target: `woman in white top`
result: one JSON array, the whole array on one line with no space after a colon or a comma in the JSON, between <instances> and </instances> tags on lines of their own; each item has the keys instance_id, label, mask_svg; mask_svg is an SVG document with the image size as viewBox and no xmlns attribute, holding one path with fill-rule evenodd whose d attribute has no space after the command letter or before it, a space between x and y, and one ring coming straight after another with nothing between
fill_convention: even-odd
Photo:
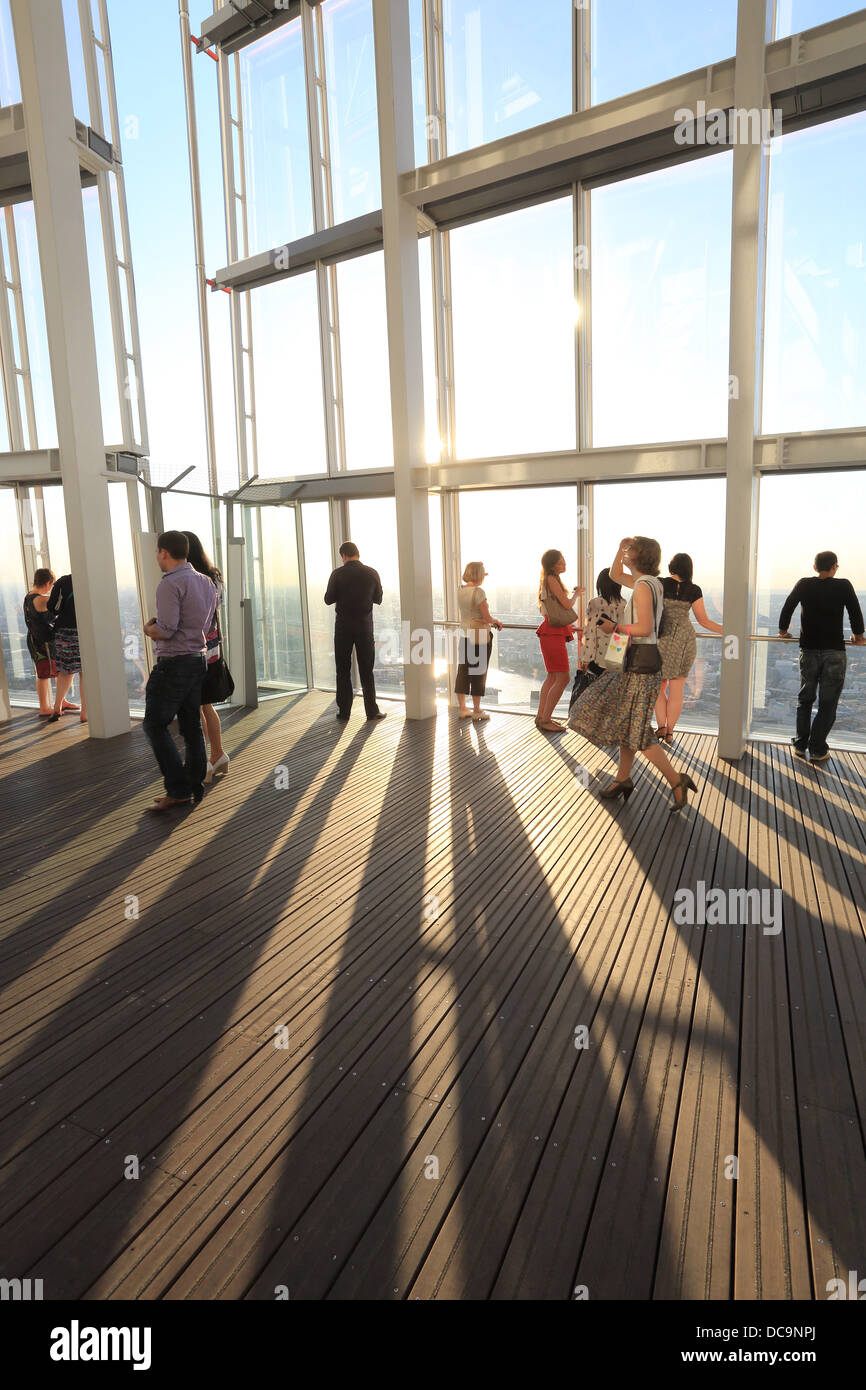
<instances>
[{"instance_id":1,"label":"woman in white top","mask_svg":"<svg viewBox=\"0 0 866 1390\"><path fill-rule=\"evenodd\" d=\"M458 700L460 719L474 718L477 722L486 722L490 716L481 710L481 700L486 690L486 679L492 647L492 629L502 630L502 623L491 617L481 581L487 574L482 562L471 562L464 568L462 585L458 592L458 604L461 627L458 668L455 689ZM472 696L473 710L467 709L466 696Z\"/></svg>"},{"instance_id":2,"label":"woman in white top","mask_svg":"<svg viewBox=\"0 0 866 1390\"><path fill-rule=\"evenodd\" d=\"M600 622L606 620L615 624L623 621L626 603L622 596L621 586L611 579L608 567L599 572L596 583L596 596L588 602L580 648L578 668L573 685L569 713L576 700L598 675L603 674L604 668L602 664L610 639L608 634L602 631Z\"/></svg>"}]
</instances>

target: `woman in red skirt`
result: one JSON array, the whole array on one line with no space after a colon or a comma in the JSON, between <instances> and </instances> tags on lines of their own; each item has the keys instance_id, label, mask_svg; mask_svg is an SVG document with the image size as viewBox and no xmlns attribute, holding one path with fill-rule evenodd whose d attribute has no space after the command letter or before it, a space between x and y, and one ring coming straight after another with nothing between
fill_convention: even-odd
<instances>
[{"instance_id":1,"label":"woman in red skirt","mask_svg":"<svg viewBox=\"0 0 866 1390\"><path fill-rule=\"evenodd\" d=\"M542 569L537 602L544 619L537 631L547 676L540 693L536 727L543 731L563 732L566 727L553 719L553 713L569 679L569 665L567 643L574 639L573 626L551 623L548 601L553 600L566 610L572 611L575 600L584 590L576 587L569 595L559 578L566 568L564 557L558 550L547 550L541 558Z\"/></svg>"}]
</instances>

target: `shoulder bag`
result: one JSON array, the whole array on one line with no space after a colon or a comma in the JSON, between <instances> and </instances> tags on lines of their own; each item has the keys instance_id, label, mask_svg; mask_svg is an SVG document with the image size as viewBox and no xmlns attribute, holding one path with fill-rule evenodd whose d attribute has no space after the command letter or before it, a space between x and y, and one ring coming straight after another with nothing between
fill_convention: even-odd
<instances>
[{"instance_id":1,"label":"shoulder bag","mask_svg":"<svg viewBox=\"0 0 866 1390\"><path fill-rule=\"evenodd\" d=\"M209 664L202 684L201 695L201 705L207 704L212 705L224 702L230 698L236 686L224 658L220 657L215 661Z\"/></svg>"},{"instance_id":2,"label":"shoulder bag","mask_svg":"<svg viewBox=\"0 0 866 1390\"><path fill-rule=\"evenodd\" d=\"M578 621L578 613L572 608L567 608L545 588L545 593L542 602L542 608L549 624L554 627L563 627L570 626Z\"/></svg>"},{"instance_id":3,"label":"shoulder bag","mask_svg":"<svg viewBox=\"0 0 866 1390\"><path fill-rule=\"evenodd\" d=\"M630 642L626 656L623 670L629 673L642 674L658 674L662 668L662 658L656 641L652 643L643 642L639 643ZM658 600L655 585L651 585L653 602L654 630L657 640L658 634Z\"/></svg>"},{"instance_id":4,"label":"shoulder bag","mask_svg":"<svg viewBox=\"0 0 866 1390\"><path fill-rule=\"evenodd\" d=\"M215 613L213 627L207 637L207 646L209 651L216 649L220 650L220 656L208 661L206 672L202 685L201 704L211 705L227 701L234 692L235 684L228 667L221 653L221 635L218 614Z\"/></svg>"}]
</instances>

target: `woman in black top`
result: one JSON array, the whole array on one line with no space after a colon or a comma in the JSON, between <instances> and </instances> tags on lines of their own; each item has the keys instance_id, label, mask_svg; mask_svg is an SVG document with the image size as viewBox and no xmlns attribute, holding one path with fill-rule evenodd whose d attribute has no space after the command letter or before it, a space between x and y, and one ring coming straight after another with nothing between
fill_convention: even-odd
<instances>
[{"instance_id":1,"label":"woman in black top","mask_svg":"<svg viewBox=\"0 0 866 1390\"><path fill-rule=\"evenodd\" d=\"M53 712L53 702L51 680L55 673L52 651L53 621L46 612L48 599L55 577L50 569L40 568L35 572L32 585L23 602L23 609L27 632L27 647L36 667L36 679L40 718L50 719Z\"/></svg>"},{"instance_id":2,"label":"woman in black top","mask_svg":"<svg viewBox=\"0 0 866 1390\"><path fill-rule=\"evenodd\" d=\"M63 575L55 583L48 598L47 612L54 617L54 657L56 669L56 688L54 708L50 722L59 721L64 705L64 697L72 685L75 674L79 675L81 698L80 722L87 722L84 687L81 675L81 664L72 579L71 575Z\"/></svg>"},{"instance_id":3,"label":"woman in black top","mask_svg":"<svg viewBox=\"0 0 866 1390\"><path fill-rule=\"evenodd\" d=\"M685 683L696 658L696 639L691 617L693 611L700 625L709 631L722 635L723 627L707 617L701 588L692 582L693 564L691 556L678 552L669 563L669 576L663 580L664 604L658 644L662 657L662 685L655 708L658 739L672 744L674 729L682 711Z\"/></svg>"}]
</instances>

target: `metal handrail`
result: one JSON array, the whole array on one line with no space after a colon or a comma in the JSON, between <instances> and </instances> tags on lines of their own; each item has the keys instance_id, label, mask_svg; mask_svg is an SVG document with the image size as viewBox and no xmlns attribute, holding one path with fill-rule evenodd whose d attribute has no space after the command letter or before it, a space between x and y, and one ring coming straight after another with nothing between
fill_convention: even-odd
<instances>
[{"instance_id":1,"label":"metal handrail","mask_svg":"<svg viewBox=\"0 0 866 1390\"><path fill-rule=\"evenodd\" d=\"M785 638L776 635L762 634L749 634L749 640L755 642L771 642L789 645L796 644L798 640L796 636ZM522 630L536 632L536 626L532 624L524 624L502 623L503 630ZM455 620L434 620L434 627L462 629L462 623ZM725 635L701 631L693 627L696 638L721 641ZM572 630L582 635L583 629L578 624L572 624ZM866 644L853 644L846 638L846 647Z\"/></svg>"}]
</instances>

